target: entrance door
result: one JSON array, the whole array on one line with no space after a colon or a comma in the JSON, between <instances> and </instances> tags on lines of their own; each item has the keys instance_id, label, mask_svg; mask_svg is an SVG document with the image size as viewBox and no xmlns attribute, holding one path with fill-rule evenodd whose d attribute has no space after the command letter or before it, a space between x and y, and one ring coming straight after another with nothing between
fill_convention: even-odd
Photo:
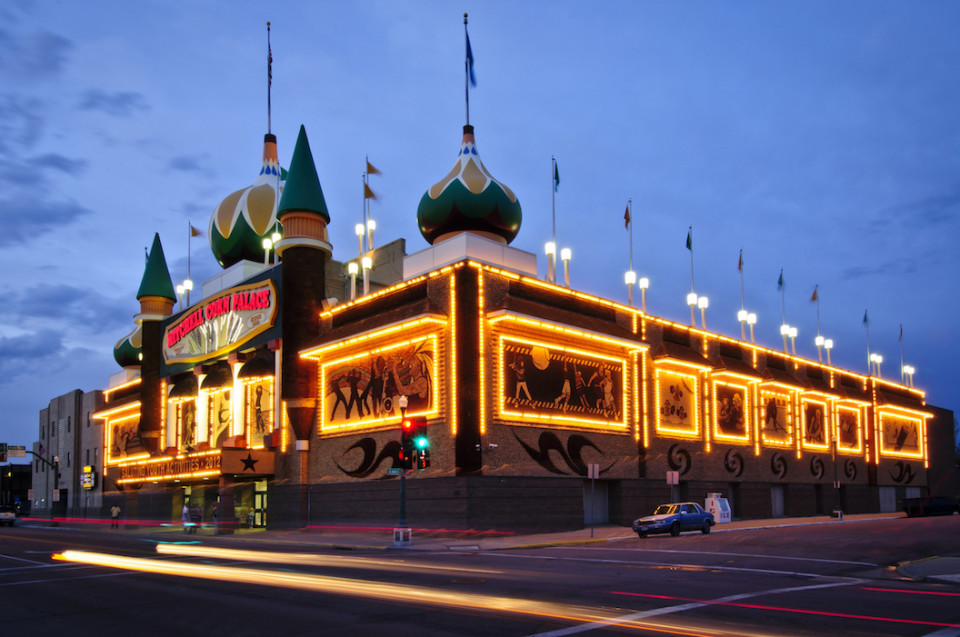
<instances>
[{"instance_id":1,"label":"entrance door","mask_svg":"<svg viewBox=\"0 0 960 637\"><path fill-rule=\"evenodd\" d=\"M897 508L896 487L879 487L878 492L880 508L880 513L886 513L895 512Z\"/></svg>"},{"instance_id":2,"label":"entrance door","mask_svg":"<svg viewBox=\"0 0 960 637\"><path fill-rule=\"evenodd\" d=\"M590 525L605 524L609 522L609 491L607 482L600 480L588 480L583 482L584 496L583 494L584 507L584 524L588 526Z\"/></svg>"},{"instance_id":3,"label":"entrance door","mask_svg":"<svg viewBox=\"0 0 960 637\"><path fill-rule=\"evenodd\" d=\"M784 502L784 486L778 484L776 485L772 485L771 490L771 511L772 517L781 517L785 515Z\"/></svg>"},{"instance_id":4,"label":"entrance door","mask_svg":"<svg viewBox=\"0 0 960 637\"><path fill-rule=\"evenodd\" d=\"M261 480L254 483L254 489L253 526L261 528L266 527L267 511L267 480Z\"/></svg>"}]
</instances>

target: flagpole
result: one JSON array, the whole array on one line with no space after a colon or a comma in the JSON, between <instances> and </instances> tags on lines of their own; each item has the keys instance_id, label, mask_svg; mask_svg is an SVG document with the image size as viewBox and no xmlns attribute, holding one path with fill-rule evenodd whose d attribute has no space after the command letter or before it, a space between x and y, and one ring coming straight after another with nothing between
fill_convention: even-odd
<instances>
[{"instance_id":1,"label":"flagpole","mask_svg":"<svg viewBox=\"0 0 960 637\"><path fill-rule=\"evenodd\" d=\"M187 276L187 280L192 281L190 272L191 270L191 240L193 232L192 231L192 226L188 219L188 249ZM190 289L186 289L186 306L189 307L190 305ZM192 288L192 283L189 287Z\"/></svg>"},{"instance_id":2,"label":"flagpole","mask_svg":"<svg viewBox=\"0 0 960 637\"><path fill-rule=\"evenodd\" d=\"M904 370L903 347L903 328L901 323L900 325L899 339L900 361L900 370L901 384L903 384L905 380L904 375Z\"/></svg>"},{"instance_id":3,"label":"flagpole","mask_svg":"<svg viewBox=\"0 0 960 637\"><path fill-rule=\"evenodd\" d=\"M627 208L629 219L629 248L630 252L629 257L629 275L631 280L629 284L628 295L629 305L633 308L633 287L635 283L635 277L636 277L633 264L633 223L632 202L632 198L628 198Z\"/></svg>"},{"instance_id":4,"label":"flagpole","mask_svg":"<svg viewBox=\"0 0 960 637\"><path fill-rule=\"evenodd\" d=\"M270 22L267 20L268 53L268 93L267 97L268 107L268 134L271 133L271 98L272 76L272 50L270 42Z\"/></svg>"},{"instance_id":5,"label":"flagpole","mask_svg":"<svg viewBox=\"0 0 960 637\"><path fill-rule=\"evenodd\" d=\"M693 258L692 237L692 225L690 225L688 229L688 245L690 253L690 260L691 282L691 293L694 293L694 262Z\"/></svg>"},{"instance_id":6,"label":"flagpole","mask_svg":"<svg viewBox=\"0 0 960 637\"><path fill-rule=\"evenodd\" d=\"M745 322L746 314L744 300L744 290L743 267L743 260L742 256L743 250L741 247L738 263L738 269L740 281L741 295L741 309L738 315L738 319L741 325L741 340L746 342L746 329Z\"/></svg>"},{"instance_id":7,"label":"flagpole","mask_svg":"<svg viewBox=\"0 0 960 637\"><path fill-rule=\"evenodd\" d=\"M556 163L555 156L551 156L551 175L552 221L552 244L553 248L548 253L548 277L551 283L556 283L556 223L555 204L556 182Z\"/></svg>"},{"instance_id":8,"label":"flagpole","mask_svg":"<svg viewBox=\"0 0 960 637\"><path fill-rule=\"evenodd\" d=\"M871 362L870 352L869 329L868 309L865 309L863 321L865 327L866 333L867 356L868 366L868 373L872 375Z\"/></svg>"},{"instance_id":9,"label":"flagpole","mask_svg":"<svg viewBox=\"0 0 960 637\"><path fill-rule=\"evenodd\" d=\"M466 125L470 125L469 112L469 57L465 57L465 94L466 116ZM468 15L465 11L464 16L464 22L465 40L469 48L469 39L467 31Z\"/></svg>"}]
</instances>

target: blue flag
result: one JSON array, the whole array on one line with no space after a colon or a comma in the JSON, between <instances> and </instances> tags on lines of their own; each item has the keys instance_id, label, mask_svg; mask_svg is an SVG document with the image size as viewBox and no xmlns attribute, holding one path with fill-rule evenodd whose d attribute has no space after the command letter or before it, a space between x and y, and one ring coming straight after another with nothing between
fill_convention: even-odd
<instances>
[{"instance_id":1,"label":"blue flag","mask_svg":"<svg viewBox=\"0 0 960 637\"><path fill-rule=\"evenodd\" d=\"M468 34L466 34L466 58L469 76L470 84L475 87L477 84L473 68L474 62L472 51Z\"/></svg>"}]
</instances>

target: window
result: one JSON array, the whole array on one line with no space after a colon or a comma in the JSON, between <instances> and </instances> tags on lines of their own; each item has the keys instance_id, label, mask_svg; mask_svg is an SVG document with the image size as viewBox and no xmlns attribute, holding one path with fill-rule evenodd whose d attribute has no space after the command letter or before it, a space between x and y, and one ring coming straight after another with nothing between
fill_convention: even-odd
<instances>
[{"instance_id":1,"label":"window","mask_svg":"<svg viewBox=\"0 0 960 637\"><path fill-rule=\"evenodd\" d=\"M70 432L71 430L71 418L69 415L67 418L67 432Z\"/></svg>"},{"instance_id":2,"label":"window","mask_svg":"<svg viewBox=\"0 0 960 637\"><path fill-rule=\"evenodd\" d=\"M90 463L90 449L86 449L85 452L85 464L89 465Z\"/></svg>"}]
</instances>

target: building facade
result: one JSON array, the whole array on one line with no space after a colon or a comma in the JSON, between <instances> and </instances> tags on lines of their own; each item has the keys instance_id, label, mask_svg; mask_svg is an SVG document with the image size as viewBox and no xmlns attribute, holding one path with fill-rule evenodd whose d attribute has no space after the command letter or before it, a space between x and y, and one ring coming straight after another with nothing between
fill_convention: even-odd
<instances>
[{"instance_id":1,"label":"building facade","mask_svg":"<svg viewBox=\"0 0 960 637\"><path fill-rule=\"evenodd\" d=\"M625 524L664 500L704 500L709 493L723 493L737 518L893 511L901 498L925 495L949 473L938 450L952 434L952 412L930 407L919 390L677 323L538 278L536 256L508 246L520 228L520 201L479 162L473 128L467 125L453 171L424 194L416 217L430 248L409 256L397 242L363 255L373 257L375 285L353 300L359 285L333 257L325 226L330 219L303 128L287 173L279 168L273 135L265 140L264 167L254 185L225 199L211 221L211 245L225 272L204 285L199 302L173 313L177 299L158 238L154 239L139 295L138 326L115 351L128 379L103 391L103 405L92 416L102 424L102 513L116 502L131 519L177 520L185 503L222 529L350 524L393 525L399 517L400 419L424 419L429 441L430 465L405 473L407 518L412 526L454 528L569 529L602 522ZM262 236L280 229L276 260L259 263ZM61 413L46 415L60 436ZM41 445L54 444L41 422ZM83 421L82 409L66 416Z\"/></svg>"}]
</instances>

